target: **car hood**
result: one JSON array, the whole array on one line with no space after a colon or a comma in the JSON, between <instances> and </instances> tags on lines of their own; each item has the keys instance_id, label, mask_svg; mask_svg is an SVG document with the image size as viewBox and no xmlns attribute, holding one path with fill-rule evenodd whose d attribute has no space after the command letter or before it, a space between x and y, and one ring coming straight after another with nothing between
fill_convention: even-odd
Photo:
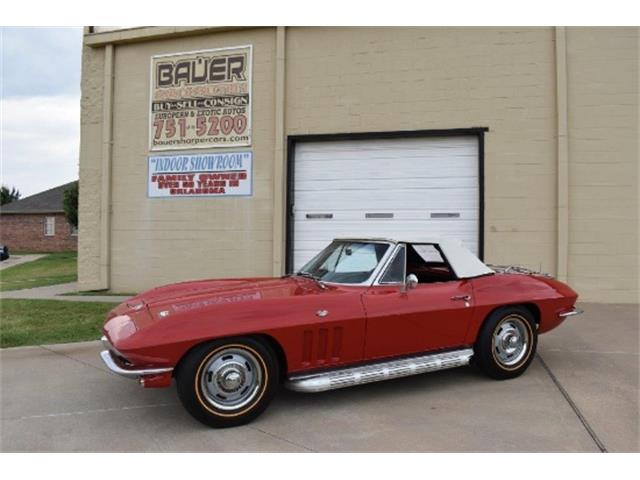
<instances>
[{"instance_id":1,"label":"car hood","mask_svg":"<svg viewBox=\"0 0 640 480\"><path fill-rule=\"evenodd\" d=\"M228 279L205 280L185 282L163 286L142 293L126 302L127 307L134 309L146 306L153 317L157 317L160 311L168 309L175 313L181 313L224 304L233 304L270 299L286 298L316 293L321 290L313 280L297 277L289 277L273 278L260 278Z\"/></svg>"}]
</instances>

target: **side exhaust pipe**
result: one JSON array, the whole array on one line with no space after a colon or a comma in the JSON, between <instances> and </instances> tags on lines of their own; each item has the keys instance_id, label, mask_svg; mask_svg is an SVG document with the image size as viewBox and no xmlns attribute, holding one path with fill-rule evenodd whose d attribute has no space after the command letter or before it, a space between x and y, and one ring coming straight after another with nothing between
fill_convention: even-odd
<instances>
[{"instance_id":1,"label":"side exhaust pipe","mask_svg":"<svg viewBox=\"0 0 640 480\"><path fill-rule=\"evenodd\" d=\"M344 388L352 386L446 369L467 365L473 355L473 349L468 348L440 353L436 353L358 366L332 370L319 373L297 375L291 376L285 384L288 389L295 391L312 393Z\"/></svg>"}]
</instances>

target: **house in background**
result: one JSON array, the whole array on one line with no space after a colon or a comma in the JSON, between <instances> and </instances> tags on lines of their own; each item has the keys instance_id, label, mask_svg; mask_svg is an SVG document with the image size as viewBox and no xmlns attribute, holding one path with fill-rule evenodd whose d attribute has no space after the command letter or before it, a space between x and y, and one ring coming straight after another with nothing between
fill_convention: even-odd
<instances>
[{"instance_id":1,"label":"house in background","mask_svg":"<svg viewBox=\"0 0 640 480\"><path fill-rule=\"evenodd\" d=\"M65 184L25 198L0 206L0 244L8 246L10 251L31 251L44 252L77 251L77 229L68 223L65 217L63 206L64 192L78 182L77 181Z\"/></svg>"}]
</instances>

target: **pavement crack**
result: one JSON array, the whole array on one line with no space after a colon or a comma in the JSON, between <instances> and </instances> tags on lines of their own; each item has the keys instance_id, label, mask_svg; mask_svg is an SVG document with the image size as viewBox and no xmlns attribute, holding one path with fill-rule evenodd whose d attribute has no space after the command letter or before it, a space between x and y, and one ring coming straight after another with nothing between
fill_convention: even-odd
<instances>
[{"instance_id":1,"label":"pavement crack","mask_svg":"<svg viewBox=\"0 0 640 480\"><path fill-rule=\"evenodd\" d=\"M247 426L252 429L260 432L273 438L278 440L283 441L291 445L296 447L301 448L309 452L317 453L317 450L312 449L303 445L289 440L285 438L262 429L251 425Z\"/></svg>"},{"instance_id":2,"label":"pavement crack","mask_svg":"<svg viewBox=\"0 0 640 480\"><path fill-rule=\"evenodd\" d=\"M543 359L539 353L535 353L542 366L567 402L570 406L598 448L602 453L607 453L608 451L605 445L600 439L567 391L562 385L558 379Z\"/></svg>"},{"instance_id":3,"label":"pavement crack","mask_svg":"<svg viewBox=\"0 0 640 480\"><path fill-rule=\"evenodd\" d=\"M105 370L90 363L80 360L62 352L50 349L43 345L39 345L39 347L45 350L60 356L62 356L73 361L100 371L104 373L110 373Z\"/></svg>"},{"instance_id":4,"label":"pavement crack","mask_svg":"<svg viewBox=\"0 0 640 480\"><path fill-rule=\"evenodd\" d=\"M137 405L88 410L84 411L64 412L45 414L16 417L2 417L3 421L21 420L62 417L100 413L104 413L149 408L160 408L172 406L176 406L178 403L164 403L162 404Z\"/></svg>"},{"instance_id":5,"label":"pavement crack","mask_svg":"<svg viewBox=\"0 0 640 480\"><path fill-rule=\"evenodd\" d=\"M636 352L622 351L605 351L591 350L579 349L573 350L565 349L549 348L544 350L547 352L557 352L583 354L618 355L627 355L640 356L640 353Z\"/></svg>"}]
</instances>

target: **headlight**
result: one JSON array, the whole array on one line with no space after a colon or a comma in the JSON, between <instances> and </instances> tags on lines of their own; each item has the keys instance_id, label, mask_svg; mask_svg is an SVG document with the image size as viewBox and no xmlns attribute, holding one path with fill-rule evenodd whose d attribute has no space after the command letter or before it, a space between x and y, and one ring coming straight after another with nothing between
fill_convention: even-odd
<instances>
[{"instance_id":1,"label":"headlight","mask_svg":"<svg viewBox=\"0 0 640 480\"><path fill-rule=\"evenodd\" d=\"M104 328L112 342L115 343L122 339L127 338L136 332L136 327L132 319L127 315L120 315L112 318L105 323Z\"/></svg>"}]
</instances>

